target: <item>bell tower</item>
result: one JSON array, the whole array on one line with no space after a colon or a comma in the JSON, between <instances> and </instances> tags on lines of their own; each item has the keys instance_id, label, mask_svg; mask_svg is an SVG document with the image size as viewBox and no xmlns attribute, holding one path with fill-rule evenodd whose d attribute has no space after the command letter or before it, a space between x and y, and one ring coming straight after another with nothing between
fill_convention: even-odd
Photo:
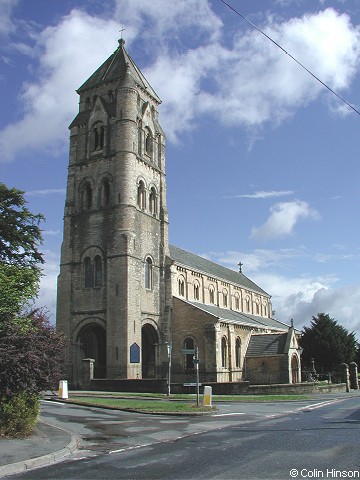
<instances>
[{"instance_id":1,"label":"bell tower","mask_svg":"<svg viewBox=\"0 0 360 480\"><path fill-rule=\"evenodd\" d=\"M169 326L166 319L165 260L169 254L165 172L165 137L158 120L158 107L161 101L125 49L125 41L121 39L116 50L89 78L77 91L79 95L79 112L70 125L70 149L60 273L58 280L57 326L68 338L69 379L75 385L81 383L82 360L86 358L95 358L94 378L142 379L162 377L162 346L168 340Z\"/></svg>"}]
</instances>

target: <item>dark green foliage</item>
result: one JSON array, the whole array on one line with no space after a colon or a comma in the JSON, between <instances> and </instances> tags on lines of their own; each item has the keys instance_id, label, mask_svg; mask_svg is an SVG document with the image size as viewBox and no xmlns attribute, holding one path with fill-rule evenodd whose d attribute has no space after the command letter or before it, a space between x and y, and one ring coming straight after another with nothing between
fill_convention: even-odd
<instances>
[{"instance_id":1,"label":"dark green foliage","mask_svg":"<svg viewBox=\"0 0 360 480\"><path fill-rule=\"evenodd\" d=\"M44 218L41 214L34 215L25 207L26 202L23 196L23 192L14 188L10 189L0 182L0 262L25 267L29 267L37 269L39 263L44 263L43 257L38 249L38 245L42 243L42 237L39 225Z\"/></svg>"},{"instance_id":2,"label":"dark green foliage","mask_svg":"<svg viewBox=\"0 0 360 480\"><path fill-rule=\"evenodd\" d=\"M337 370L341 363L350 363L356 360L357 347L358 347L354 333L350 333L327 314L319 313L316 317L312 316L311 327L303 327L303 333L299 343L304 350L302 355L303 365L305 369L309 367L311 357L315 362L315 366L317 373L325 373Z\"/></svg>"},{"instance_id":3,"label":"dark green foliage","mask_svg":"<svg viewBox=\"0 0 360 480\"><path fill-rule=\"evenodd\" d=\"M28 304L32 301L37 294L41 273L39 265L44 262L42 255L37 248L42 242L42 236L39 224L45 218L40 214L34 215L25 207L26 202L20 190L7 188L4 184L0 182L0 321L16 315Z\"/></svg>"},{"instance_id":4,"label":"dark green foliage","mask_svg":"<svg viewBox=\"0 0 360 480\"><path fill-rule=\"evenodd\" d=\"M20 392L13 396L11 399L7 397L0 397L0 436L13 437L21 437L29 435L33 430L36 425L40 409L40 399L39 395L31 394L24 392Z\"/></svg>"}]
</instances>

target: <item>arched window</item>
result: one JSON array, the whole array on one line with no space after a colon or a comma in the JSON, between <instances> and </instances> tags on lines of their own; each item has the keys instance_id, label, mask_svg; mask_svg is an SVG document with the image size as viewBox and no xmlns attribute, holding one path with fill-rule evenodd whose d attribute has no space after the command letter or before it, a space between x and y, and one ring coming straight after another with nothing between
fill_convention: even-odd
<instances>
[{"instance_id":1,"label":"arched window","mask_svg":"<svg viewBox=\"0 0 360 480\"><path fill-rule=\"evenodd\" d=\"M194 284L194 298L195 300L199 300L200 298L200 286L198 282L196 281Z\"/></svg>"},{"instance_id":2,"label":"arched window","mask_svg":"<svg viewBox=\"0 0 360 480\"><path fill-rule=\"evenodd\" d=\"M86 183L83 190L83 207L85 210L89 210L92 206L92 201L93 203L92 196L92 189L90 183Z\"/></svg>"},{"instance_id":3,"label":"arched window","mask_svg":"<svg viewBox=\"0 0 360 480\"><path fill-rule=\"evenodd\" d=\"M146 128L145 133L145 152L148 156L152 157L153 151L153 138L150 129Z\"/></svg>"},{"instance_id":4,"label":"arched window","mask_svg":"<svg viewBox=\"0 0 360 480\"><path fill-rule=\"evenodd\" d=\"M109 181L107 179L103 181L102 187L101 198L102 202L102 206L109 206L110 202L110 191L111 193L110 185Z\"/></svg>"},{"instance_id":5,"label":"arched window","mask_svg":"<svg viewBox=\"0 0 360 480\"><path fill-rule=\"evenodd\" d=\"M245 300L246 310L248 312L250 312L250 298L247 296Z\"/></svg>"},{"instance_id":6,"label":"arched window","mask_svg":"<svg viewBox=\"0 0 360 480\"><path fill-rule=\"evenodd\" d=\"M256 302L256 314L259 315L260 313L260 303L258 299Z\"/></svg>"},{"instance_id":7,"label":"arched window","mask_svg":"<svg viewBox=\"0 0 360 480\"><path fill-rule=\"evenodd\" d=\"M138 192L137 197L138 205L141 210L145 210L146 206L146 194L145 185L143 181L141 180L138 185Z\"/></svg>"},{"instance_id":8,"label":"arched window","mask_svg":"<svg viewBox=\"0 0 360 480\"><path fill-rule=\"evenodd\" d=\"M194 352L194 353L186 353L185 356L185 369L188 370L194 370L194 362L195 345L194 339L190 337L189 337L184 340L183 348L186 350L193 350Z\"/></svg>"},{"instance_id":9,"label":"arched window","mask_svg":"<svg viewBox=\"0 0 360 480\"><path fill-rule=\"evenodd\" d=\"M94 276L94 286L97 287L101 287L102 285L102 279L103 275L102 266L102 260L100 256L98 255L97 255L94 260L95 275Z\"/></svg>"},{"instance_id":10,"label":"arched window","mask_svg":"<svg viewBox=\"0 0 360 480\"><path fill-rule=\"evenodd\" d=\"M223 368L227 368L227 338L224 336L223 335L221 342L221 356L222 366Z\"/></svg>"},{"instance_id":11,"label":"arched window","mask_svg":"<svg viewBox=\"0 0 360 480\"><path fill-rule=\"evenodd\" d=\"M105 140L105 127L103 126L100 127L99 138L99 148L102 149L103 149Z\"/></svg>"},{"instance_id":12,"label":"arched window","mask_svg":"<svg viewBox=\"0 0 360 480\"><path fill-rule=\"evenodd\" d=\"M149 207L150 213L154 216L156 216L157 212L157 198L156 191L154 187L152 187L150 191L149 198Z\"/></svg>"},{"instance_id":13,"label":"arched window","mask_svg":"<svg viewBox=\"0 0 360 480\"><path fill-rule=\"evenodd\" d=\"M240 310L240 298L238 293L236 293L235 296L235 308L236 310Z\"/></svg>"},{"instance_id":14,"label":"arched window","mask_svg":"<svg viewBox=\"0 0 360 480\"><path fill-rule=\"evenodd\" d=\"M185 297L185 282L183 277L180 277L178 281L178 290L179 296Z\"/></svg>"},{"instance_id":15,"label":"arched window","mask_svg":"<svg viewBox=\"0 0 360 480\"><path fill-rule=\"evenodd\" d=\"M85 288L92 288L93 286L93 271L92 262L90 257L86 257L84 260L84 284Z\"/></svg>"},{"instance_id":16,"label":"arched window","mask_svg":"<svg viewBox=\"0 0 360 480\"><path fill-rule=\"evenodd\" d=\"M226 309L228 306L228 292L225 288L223 291L223 305Z\"/></svg>"},{"instance_id":17,"label":"arched window","mask_svg":"<svg viewBox=\"0 0 360 480\"><path fill-rule=\"evenodd\" d=\"M93 146L93 150L97 150L99 147L99 131L97 127L96 126L93 130L93 141L94 139Z\"/></svg>"},{"instance_id":18,"label":"arched window","mask_svg":"<svg viewBox=\"0 0 360 480\"><path fill-rule=\"evenodd\" d=\"M241 364L241 340L238 336L236 339L235 346L235 366L238 368L240 368Z\"/></svg>"},{"instance_id":19,"label":"arched window","mask_svg":"<svg viewBox=\"0 0 360 480\"><path fill-rule=\"evenodd\" d=\"M148 289L153 289L153 263L151 258L149 257L147 257L145 264L145 288Z\"/></svg>"},{"instance_id":20,"label":"arched window","mask_svg":"<svg viewBox=\"0 0 360 480\"><path fill-rule=\"evenodd\" d=\"M209 300L210 304L215 304L215 293L214 288L211 284L209 287Z\"/></svg>"}]
</instances>

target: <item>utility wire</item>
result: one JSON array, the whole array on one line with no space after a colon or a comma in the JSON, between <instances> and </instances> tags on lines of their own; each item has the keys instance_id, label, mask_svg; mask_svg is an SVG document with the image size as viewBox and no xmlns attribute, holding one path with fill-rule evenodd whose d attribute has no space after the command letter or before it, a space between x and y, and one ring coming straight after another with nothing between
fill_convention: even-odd
<instances>
[{"instance_id":1,"label":"utility wire","mask_svg":"<svg viewBox=\"0 0 360 480\"><path fill-rule=\"evenodd\" d=\"M314 74L306 67L293 56L288 52L279 44L263 31L258 27L239 12L236 10L228 3L224 0L219 0L235 13L268 39L276 46L280 49L308 73L321 84L339 99L349 107L356 113L360 116L360 112L352 105L336 92L332 89L318 77Z\"/></svg>"}]
</instances>

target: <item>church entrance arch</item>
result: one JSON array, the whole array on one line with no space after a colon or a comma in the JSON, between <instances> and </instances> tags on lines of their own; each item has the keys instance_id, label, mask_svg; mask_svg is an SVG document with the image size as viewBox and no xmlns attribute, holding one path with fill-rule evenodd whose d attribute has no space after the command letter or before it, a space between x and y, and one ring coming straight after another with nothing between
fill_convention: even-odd
<instances>
[{"instance_id":1,"label":"church entrance arch","mask_svg":"<svg viewBox=\"0 0 360 480\"><path fill-rule=\"evenodd\" d=\"M291 383L299 383L299 366L298 357L295 355L293 355L291 361Z\"/></svg>"},{"instance_id":2,"label":"church entrance arch","mask_svg":"<svg viewBox=\"0 0 360 480\"><path fill-rule=\"evenodd\" d=\"M145 324L142 328L142 343L141 347L142 363L142 378L155 378L156 374L156 347L158 344L158 336L156 331L154 327L150 324Z\"/></svg>"},{"instance_id":3,"label":"church entrance arch","mask_svg":"<svg viewBox=\"0 0 360 480\"><path fill-rule=\"evenodd\" d=\"M81 360L85 358L92 358L95 360L94 369L94 378L106 378L106 332L103 327L95 323L91 323L83 327L80 331L77 338L77 342L80 347L80 354Z\"/></svg>"}]
</instances>

